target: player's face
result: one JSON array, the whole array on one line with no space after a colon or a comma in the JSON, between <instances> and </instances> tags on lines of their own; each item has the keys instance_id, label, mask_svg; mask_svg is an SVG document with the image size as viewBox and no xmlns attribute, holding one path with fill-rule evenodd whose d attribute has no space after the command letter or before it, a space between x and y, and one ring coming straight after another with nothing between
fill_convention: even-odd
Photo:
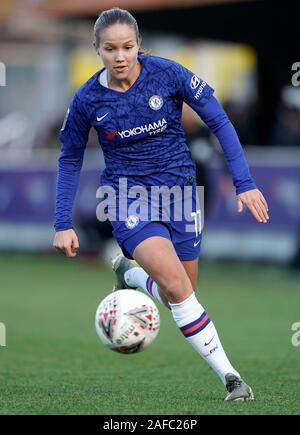
<instances>
[{"instance_id":1,"label":"player's face","mask_svg":"<svg viewBox=\"0 0 300 435\"><path fill-rule=\"evenodd\" d=\"M129 80L137 74L139 70L137 59L139 47L136 34L134 29L126 24L117 23L103 30L100 35L100 44L98 52L109 74L111 80L116 81Z\"/></svg>"}]
</instances>

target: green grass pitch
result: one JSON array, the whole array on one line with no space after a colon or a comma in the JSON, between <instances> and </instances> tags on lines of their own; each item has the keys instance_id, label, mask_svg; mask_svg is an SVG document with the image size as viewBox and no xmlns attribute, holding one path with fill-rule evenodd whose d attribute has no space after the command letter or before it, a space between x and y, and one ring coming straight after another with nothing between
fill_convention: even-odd
<instances>
[{"instance_id":1,"label":"green grass pitch","mask_svg":"<svg viewBox=\"0 0 300 435\"><path fill-rule=\"evenodd\" d=\"M292 345L292 324L300 321L300 294L299 277L278 266L230 263L211 263L201 260L198 290L199 298L213 320L229 358L254 390L256 401L249 403L224 403L225 390L219 379L184 339L175 325L168 310L160 306L161 329L156 340L146 351L133 355L120 355L104 347L97 338L94 326L94 317L97 305L111 290L114 278L112 270L100 264L90 264L80 258L68 259L60 255L46 256L2 254L0 258L0 322L5 323L7 335L6 347L0 347L0 414L170 414L174 415L205 414L300 414L300 348Z\"/></svg>"}]
</instances>

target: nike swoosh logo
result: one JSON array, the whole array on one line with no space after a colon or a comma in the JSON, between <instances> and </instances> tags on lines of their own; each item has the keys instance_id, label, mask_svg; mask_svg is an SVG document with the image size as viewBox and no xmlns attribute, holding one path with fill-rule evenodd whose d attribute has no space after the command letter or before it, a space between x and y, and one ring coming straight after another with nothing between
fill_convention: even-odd
<instances>
[{"instance_id":1,"label":"nike swoosh logo","mask_svg":"<svg viewBox=\"0 0 300 435\"><path fill-rule=\"evenodd\" d=\"M199 241L195 243L194 241L194 247L196 247L201 241L200 239Z\"/></svg>"},{"instance_id":2,"label":"nike swoosh logo","mask_svg":"<svg viewBox=\"0 0 300 435\"><path fill-rule=\"evenodd\" d=\"M204 346L207 346L211 343L212 339L213 341L214 335L208 343L204 343Z\"/></svg>"},{"instance_id":3,"label":"nike swoosh logo","mask_svg":"<svg viewBox=\"0 0 300 435\"><path fill-rule=\"evenodd\" d=\"M99 122L103 120L109 113L108 111L106 114L100 117L97 116L97 121Z\"/></svg>"}]
</instances>

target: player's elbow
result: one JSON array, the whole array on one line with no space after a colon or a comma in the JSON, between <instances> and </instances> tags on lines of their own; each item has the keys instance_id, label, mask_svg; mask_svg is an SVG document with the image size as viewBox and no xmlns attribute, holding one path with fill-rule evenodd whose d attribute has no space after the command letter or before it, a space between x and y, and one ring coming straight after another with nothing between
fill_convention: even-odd
<instances>
[{"instance_id":1,"label":"player's elbow","mask_svg":"<svg viewBox=\"0 0 300 435\"><path fill-rule=\"evenodd\" d=\"M225 113L221 113L223 114L219 114L212 118L207 122L207 124L210 130L215 134L216 134L221 130L227 127L228 126L232 125L229 119Z\"/></svg>"}]
</instances>

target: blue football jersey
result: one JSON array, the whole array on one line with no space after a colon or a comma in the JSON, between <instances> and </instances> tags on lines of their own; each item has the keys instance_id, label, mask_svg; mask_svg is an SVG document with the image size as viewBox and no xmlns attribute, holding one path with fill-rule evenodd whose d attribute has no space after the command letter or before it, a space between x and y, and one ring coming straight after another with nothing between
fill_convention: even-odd
<instances>
[{"instance_id":1,"label":"blue football jersey","mask_svg":"<svg viewBox=\"0 0 300 435\"><path fill-rule=\"evenodd\" d=\"M116 186L120 177L128 177L128 185L185 185L190 177L195 177L195 165L186 142L181 120L183 101L193 108L218 138L223 149L237 193L252 189L256 187L249 171L242 148L234 128L223 109L213 95L214 91L206 82L193 73L176 62L155 56L139 55L139 60L142 66L140 74L134 84L125 92L113 90L102 86L99 81L99 76L103 70L99 71L84 84L75 95L69 108L59 136L62 147L58 167L55 227L57 231L72 227L71 212L76 191L84 153L90 129L94 127L104 154L105 168L101 175L101 183Z\"/></svg>"}]
</instances>

